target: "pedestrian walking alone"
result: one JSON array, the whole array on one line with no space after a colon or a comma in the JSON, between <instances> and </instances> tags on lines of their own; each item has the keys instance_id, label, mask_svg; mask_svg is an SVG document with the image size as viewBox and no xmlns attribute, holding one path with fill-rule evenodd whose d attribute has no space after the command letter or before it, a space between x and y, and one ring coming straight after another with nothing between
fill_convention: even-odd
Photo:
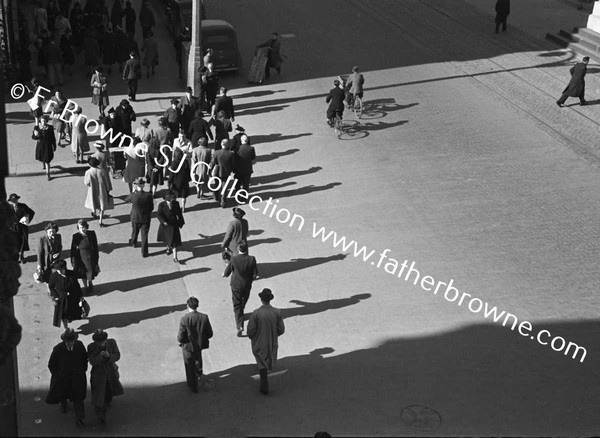
<instances>
[{"instance_id":1,"label":"pedestrian walking alone","mask_svg":"<svg viewBox=\"0 0 600 438\"><path fill-rule=\"evenodd\" d=\"M115 340L108 338L108 334L103 329L96 329L92 337L93 342L88 345L87 350L87 354L91 369L90 375L91 401L102 430L106 424L106 416L107 408L111 406L112 399L116 396L122 395L124 391L119 379L118 365L116 363L121 357L119 349Z\"/></svg>"},{"instance_id":2,"label":"pedestrian walking alone","mask_svg":"<svg viewBox=\"0 0 600 438\"><path fill-rule=\"evenodd\" d=\"M167 247L167 255L173 254L173 261L178 264L177 249L182 244L180 230L185 223L179 203L176 200L176 193L169 189L164 196L164 200L158 205L157 212L157 217L160 223L157 236L157 241L166 243Z\"/></svg>"},{"instance_id":3,"label":"pedestrian walking alone","mask_svg":"<svg viewBox=\"0 0 600 438\"><path fill-rule=\"evenodd\" d=\"M46 172L48 182L51 180L50 171L50 164L54 157L54 153L56 150L56 140L53 126L48 124L49 119L47 115L43 115L40 119L40 124L33 129L32 139L36 140L35 159L42 162L43 170L47 171Z\"/></svg>"},{"instance_id":4,"label":"pedestrian walking alone","mask_svg":"<svg viewBox=\"0 0 600 438\"><path fill-rule=\"evenodd\" d=\"M49 404L56 404L60 403L60 410L63 414L67 412L69 399L73 402L77 427L83 427L85 414L84 405L84 401L87 391L87 383L86 374L88 363L86 349L82 342L78 340L78 336L73 329L66 329L61 336L62 342L56 345L53 349L48 363L48 367L51 373L50 388L45 400Z\"/></svg>"},{"instance_id":5,"label":"pedestrian walking alone","mask_svg":"<svg viewBox=\"0 0 600 438\"><path fill-rule=\"evenodd\" d=\"M277 71L278 74L281 74L281 65L283 61L283 58L280 52L281 42L279 38L279 34L277 32L273 32L271 38L264 43L257 46L258 49L264 47L268 48L268 57L265 69L265 78L268 79L270 78L270 69L273 68Z\"/></svg>"},{"instance_id":6,"label":"pedestrian walking alone","mask_svg":"<svg viewBox=\"0 0 600 438\"><path fill-rule=\"evenodd\" d=\"M67 264L65 260L60 259L53 263L53 271L48 282L49 294L54 303L53 324L54 327L60 327L61 321L66 330L70 322L81 319L82 315L81 307L81 302L83 295L77 278L74 272L67 269Z\"/></svg>"},{"instance_id":7,"label":"pedestrian walking alone","mask_svg":"<svg viewBox=\"0 0 600 438\"><path fill-rule=\"evenodd\" d=\"M151 219L151 214L154 209L153 195L143 190L145 181L144 178L137 178L134 182L134 191L124 200L132 204L130 216L132 231L131 237L129 240L129 246L137 247L138 234L141 232L141 247L142 257L148 257L148 236Z\"/></svg>"},{"instance_id":8,"label":"pedestrian walking alone","mask_svg":"<svg viewBox=\"0 0 600 438\"><path fill-rule=\"evenodd\" d=\"M71 145L71 150L77 164L84 163L84 153L89 152L90 148L87 133L85 126L87 119L81 116L83 108L79 107L75 111L75 116L72 117L71 122L72 126Z\"/></svg>"},{"instance_id":9,"label":"pedestrian walking alone","mask_svg":"<svg viewBox=\"0 0 600 438\"><path fill-rule=\"evenodd\" d=\"M89 223L83 219L79 219L77 225L78 232L72 235L71 246L71 265L77 277L83 279L83 284L86 289L86 296L93 293L93 281L100 272L99 263L99 249L97 237L95 231L89 230Z\"/></svg>"},{"instance_id":10,"label":"pedestrian walking alone","mask_svg":"<svg viewBox=\"0 0 600 438\"><path fill-rule=\"evenodd\" d=\"M208 315L197 311L199 304L198 298L193 296L187 299L188 313L181 318L178 331L177 340L182 349L187 384L192 392L197 393L198 389L198 381L203 374L202 349L209 349L209 339L213 337L213 332Z\"/></svg>"},{"instance_id":11,"label":"pedestrian walking alone","mask_svg":"<svg viewBox=\"0 0 600 438\"><path fill-rule=\"evenodd\" d=\"M232 210L234 219L228 224L224 239L221 246L222 251L229 253L231 255L238 255L238 246L243 243L247 245L247 239L249 227L247 220L243 218L245 215L245 211L238 207L234 207Z\"/></svg>"},{"instance_id":12,"label":"pedestrian walking alone","mask_svg":"<svg viewBox=\"0 0 600 438\"><path fill-rule=\"evenodd\" d=\"M587 66L589 62L589 57L582 57L582 61L574 65L570 70L571 78L569 83L556 103L560 107L562 107L566 101L568 97L578 97L582 106L586 105L585 94L585 76L587 72Z\"/></svg>"},{"instance_id":13,"label":"pedestrian walking alone","mask_svg":"<svg viewBox=\"0 0 600 438\"><path fill-rule=\"evenodd\" d=\"M48 283L52 271L52 267L55 261L59 259L63 248L61 235L58 233L59 229L55 222L51 222L46 225L45 229L46 233L39 239L37 248L38 260L37 271L38 279L42 282ZM47 283L48 293L50 292L49 288Z\"/></svg>"},{"instance_id":14,"label":"pedestrian walking alone","mask_svg":"<svg viewBox=\"0 0 600 438\"><path fill-rule=\"evenodd\" d=\"M285 328L281 311L271 306L270 303L274 297L270 289L265 288L258 294L261 300L262 305L252 313L249 319L247 330L247 335L251 339L252 351L258 366L260 378L260 392L265 395L269 393L268 376L268 372L273 370L277 360L278 344L278 337L284 334Z\"/></svg>"},{"instance_id":15,"label":"pedestrian walking alone","mask_svg":"<svg viewBox=\"0 0 600 438\"><path fill-rule=\"evenodd\" d=\"M142 75L142 69L136 53L135 51L131 51L129 54L130 59L126 62L124 67L123 74L123 79L128 81L128 95L130 100L135 102L137 93L138 82Z\"/></svg>"},{"instance_id":16,"label":"pedestrian walking alone","mask_svg":"<svg viewBox=\"0 0 600 438\"><path fill-rule=\"evenodd\" d=\"M498 34L499 32L500 25L502 25L502 30L506 32L507 26L507 18L510 13L510 0L497 0L495 7L496 14L495 21L495 33Z\"/></svg>"},{"instance_id":17,"label":"pedestrian walking alone","mask_svg":"<svg viewBox=\"0 0 600 438\"><path fill-rule=\"evenodd\" d=\"M232 297L234 316L236 324L237 336L242 338L244 326L244 310L249 297L253 281L258 277L257 263L255 257L247 255L247 243L240 243L237 248L238 254L232 257L224 271L223 277L228 277L231 275L230 285L232 293Z\"/></svg>"},{"instance_id":18,"label":"pedestrian walking alone","mask_svg":"<svg viewBox=\"0 0 600 438\"><path fill-rule=\"evenodd\" d=\"M95 67L95 73L91 76L90 85L93 89L92 104L97 105L99 109L99 114L100 118L105 118L105 108L109 106L108 83L108 79L104 72L103 68L100 66Z\"/></svg>"},{"instance_id":19,"label":"pedestrian walking alone","mask_svg":"<svg viewBox=\"0 0 600 438\"><path fill-rule=\"evenodd\" d=\"M87 196L85 203L85 207L91 210L91 216L94 218L99 218L99 226L104 227L103 219L105 211L114 209L114 202L110 193L113 187L107 171L99 167L100 163L96 158L90 156L89 163L90 168L86 172L84 176L84 183L88 188Z\"/></svg>"},{"instance_id":20,"label":"pedestrian walking alone","mask_svg":"<svg viewBox=\"0 0 600 438\"><path fill-rule=\"evenodd\" d=\"M14 233L17 242L18 256L18 261L23 264L26 263L25 251L29 251L30 248L28 243L29 231L29 224L34 217L35 213L30 207L23 203L17 201L21 198L15 193L11 193L8 198L8 203L12 208L14 212L12 219L8 226L9 230Z\"/></svg>"}]
</instances>

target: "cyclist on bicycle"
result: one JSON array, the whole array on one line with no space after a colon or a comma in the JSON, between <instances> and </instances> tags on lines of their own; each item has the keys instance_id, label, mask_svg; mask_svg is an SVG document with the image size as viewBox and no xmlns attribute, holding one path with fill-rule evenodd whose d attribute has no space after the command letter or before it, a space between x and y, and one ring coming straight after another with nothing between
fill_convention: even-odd
<instances>
[{"instance_id":1,"label":"cyclist on bicycle","mask_svg":"<svg viewBox=\"0 0 600 438\"><path fill-rule=\"evenodd\" d=\"M335 117L336 112L339 112L341 118L343 116L344 106L345 92L340 86L340 81L336 79L334 82L334 88L331 89L326 99L326 103L329 103L329 105L326 113L327 121L330 127L333 127L333 120Z\"/></svg>"},{"instance_id":2,"label":"cyclist on bicycle","mask_svg":"<svg viewBox=\"0 0 600 438\"><path fill-rule=\"evenodd\" d=\"M364 77L359 71L358 65L352 68L352 74L348 78L345 84L346 91L348 91L346 101L348 107L351 107L355 96L359 96L362 100L363 95L363 91Z\"/></svg>"}]
</instances>

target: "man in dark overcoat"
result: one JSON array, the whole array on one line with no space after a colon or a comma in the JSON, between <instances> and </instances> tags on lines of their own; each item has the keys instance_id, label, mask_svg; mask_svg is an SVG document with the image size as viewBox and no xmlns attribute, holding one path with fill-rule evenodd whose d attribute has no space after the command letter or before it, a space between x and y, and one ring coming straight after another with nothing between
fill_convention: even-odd
<instances>
[{"instance_id":1,"label":"man in dark overcoat","mask_svg":"<svg viewBox=\"0 0 600 438\"><path fill-rule=\"evenodd\" d=\"M132 122L136 121L136 114L128 100L124 99L120 101L120 105L115 109L116 116L121 122L122 133L132 137Z\"/></svg>"},{"instance_id":2,"label":"man in dark overcoat","mask_svg":"<svg viewBox=\"0 0 600 438\"><path fill-rule=\"evenodd\" d=\"M130 216L132 227L132 233L128 244L136 248L138 235L141 231L141 251L144 258L148 256L148 237L151 219L151 214L154 209L154 203L152 193L144 191L145 180L143 177L139 177L134 180L134 192L127 196L126 201L132 204Z\"/></svg>"},{"instance_id":3,"label":"man in dark overcoat","mask_svg":"<svg viewBox=\"0 0 600 438\"><path fill-rule=\"evenodd\" d=\"M226 208L227 186L232 183L227 180L232 173L235 165L235 154L230 150L229 141L225 139L222 142L223 148L215 151L212 156L211 167L212 169L216 165L218 166L216 178L217 176L222 184L219 190L214 190L215 199L220 203L221 207ZM216 184L209 181L209 189Z\"/></svg>"},{"instance_id":4,"label":"man in dark overcoat","mask_svg":"<svg viewBox=\"0 0 600 438\"><path fill-rule=\"evenodd\" d=\"M238 245L242 243L247 244L247 237L249 228L248 221L243 218L245 215L245 211L238 207L234 207L232 210L234 219L228 224L224 239L221 246L223 251L226 251L234 255L238 255Z\"/></svg>"},{"instance_id":5,"label":"man in dark overcoat","mask_svg":"<svg viewBox=\"0 0 600 438\"><path fill-rule=\"evenodd\" d=\"M502 25L502 30L506 32L507 26L507 18L510 13L510 0L497 0L495 7L496 14L495 21L495 33L498 34L499 32L500 25Z\"/></svg>"},{"instance_id":6,"label":"man in dark overcoat","mask_svg":"<svg viewBox=\"0 0 600 438\"><path fill-rule=\"evenodd\" d=\"M179 105L181 109L181 124L184 130L187 137L191 139L190 132L190 125L195 116L197 111L200 110L200 98L194 96L192 88L188 86L184 95L179 101ZM197 140L196 143L192 143L193 145L197 145Z\"/></svg>"},{"instance_id":7,"label":"man in dark overcoat","mask_svg":"<svg viewBox=\"0 0 600 438\"><path fill-rule=\"evenodd\" d=\"M249 190L250 179L253 172L253 165L256 160L256 155L254 147L249 144L249 139L247 135L243 134L240 138L241 145L236 149L235 170L235 175L238 182L238 189L242 188L247 191Z\"/></svg>"},{"instance_id":8,"label":"man in dark overcoat","mask_svg":"<svg viewBox=\"0 0 600 438\"><path fill-rule=\"evenodd\" d=\"M340 81L336 79L334 82L334 87L330 90L328 95L326 98L326 103L329 103L326 114L328 124L333 128L333 120L335 116L337 110L342 118L344 109L345 94L344 90L340 86Z\"/></svg>"},{"instance_id":9,"label":"man in dark overcoat","mask_svg":"<svg viewBox=\"0 0 600 438\"><path fill-rule=\"evenodd\" d=\"M101 428L105 427L106 417L106 410L110 405L113 397L123 395L124 391L119 379L118 367L116 363L120 358L120 352L115 339L109 339L107 333L101 329L96 329L92 337L93 342L88 345L87 352L89 362L91 366L90 381L92 396L92 403L100 423Z\"/></svg>"},{"instance_id":10,"label":"man in dark overcoat","mask_svg":"<svg viewBox=\"0 0 600 438\"><path fill-rule=\"evenodd\" d=\"M207 142L210 139L212 142L213 136L210 127L207 121L203 119L203 111L199 109L195 113L195 118L191 122L189 128L188 137L193 145L198 145L198 140L202 137L206 138Z\"/></svg>"},{"instance_id":11,"label":"man in dark overcoat","mask_svg":"<svg viewBox=\"0 0 600 438\"><path fill-rule=\"evenodd\" d=\"M568 97L578 97L582 106L586 104L585 95L585 82L584 78L587 71L587 65L589 62L589 57L583 57L582 62L576 64L570 69L571 79L560 98L556 102L559 107L562 107Z\"/></svg>"},{"instance_id":12,"label":"man in dark overcoat","mask_svg":"<svg viewBox=\"0 0 600 438\"><path fill-rule=\"evenodd\" d=\"M87 388L86 373L88 364L87 355L85 347L81 341L77 340L78 336L73 329L69 328L61 335L62 342L56 345L53 349L48 363L48 367L52 375L50 383L50 388L45 401L50 404L56 404L60 403L62 413L66 413L69 399L73 402L76 419L76 426L81 427L84 425L83 420L85 415L83 402L86 396Z\"/></svg>"},{"instance_id":13,"label":"man in dark overcoat","mask_svg":"<svg viewBox=\"0 0 600 438\"><path fill-rule=\"evenodd\" d=\"M274 297L270 289L265 288L262 292L258 294L262 303L261 307L253 311L249 319L247 331L247 335L251 339L252 351L255 357L259 371L260 379L260 392L266 395L269 391L268 378L268 371L272 370L276 363L278 351L278 337L284 334L285 328L281 310L274 308L269 304Z\"/></svg>"},{"instance_id":14,"label":"man in dark overcoat","mask_svg":"<svg viewBox=\"0 0 600 438\"><path fill-rule=\"evenodd\" d=\"M281 74L281 65L283 61L282 56L280 52L281 46L281 42L279 38L279 34L277 32L273 32L271 38L264 43L257 46L257 48L266 47L268 48L268 59L265 68L265 77L266 79L270 78L270 69L273 68L277 71L278 74Z\"/></svg>"},{"instance_id":15,"label":"man in dark overcoat","mask_svg":"<svg viewBox=\"0 0 600 438\"><path fill-rule=\"evenodd\" d=\"M25 204L17 201L21 198L15 193L11 193L8 199L8 203L12 208L14 213L9 221L8 229L13 232L17 240L18 254L18 261L21 263L26 263L24 253L30 249L28 242L29 232L28 224L33 219L35 212Z\"/></svg>"},{"instance_id":16,"label":"man in dark overcoat","mask_svg":"<svg viewBox=\"0 0 600 438\"><path fill-rule=\"evenodd\" d=\"M223 87L220 87L220 93L215 102L212 114L214 118L220 111L225 111L225 117L229 119L233 122L235 119L233 99L229 96L227 96L227 88Z\"/></svg>"},{"instance_id":17,"label":"man in dark overcoat","mask_svg":"<svg viewBox=\"0 0 600 438\"><path fill-rule=\"evenodd\" d=\"M198 298L191 296L187 301L188 313L181 318L178 331L177 340L182 349L187 384L192 392L197 393L198 389L198 379L203 375L202 349L209 349L209 339L213 337L213 332L208 315L202 313L197 311L199 304Z\"/></svg>"},{"instance_id":18,"label":"man in dark overcoat","mask_svg":"<svg viewBox=\"0 0 600 438\"><path fill-rule=\"evenodd\" d=\"M237 334L238 338L242 336L244 325L244 310L249 297L253 281L258 275L256 258L247 254L247 243L242 243L237 246L238 254L232 257L224 271L223 277L228 277L231 275L230 285L232 293L233 310L236 323Z\"/></svg>"},{"instance_id":19,"label":"man in dark overcoat","mask_svg":"<svg viewBox=\"0 0 600 438\"><path fill-rule=\"evenodd\" d=\"M138 82L142 75L142 69L139 60L134 50L129 53L129 59L125 63L123 71L123 79L128 81L128 95L130 100L135 101L137 92Z\"/></svg>"}]
</instances>

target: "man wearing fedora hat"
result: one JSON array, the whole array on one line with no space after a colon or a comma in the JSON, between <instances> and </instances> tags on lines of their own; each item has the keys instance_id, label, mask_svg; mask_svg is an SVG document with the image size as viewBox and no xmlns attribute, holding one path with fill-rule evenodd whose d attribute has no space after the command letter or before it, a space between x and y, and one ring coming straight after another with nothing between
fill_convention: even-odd
<instances>
[{"instance_id":1,"label":"man wearing fedora hat","mask_svg":"<svg viewBox=\"0 0 600 438\"><path fill-rule=\"evenodd\" d=\"M244 219L245 211L238 207L234 207L232 211L234 219L228 224L224 239L221 246L223 251L234 255L238 255L238 245L244 242L247 246L247 237L249 228L248 221Z\"/></svg>"},{"instance_id":2,"label":"man wearing fedora hat","mask_svg":"<svg viewBox=\"0 0 600 438\"><path fill-rule=\"evenodd\" d=\"M139 177L134 180L134 191L124 201L132 203L130 217L132 228L132 233L128 243L132 246L136 248L138 235L141 230L141 251L144 258L148 256L148 236L151 219L151 214L154 209L154 203L152 194L143 190L145 183L145 178Z\"/></svg>"},{"instance_id":3,"label":"man wearing fedora hat","mask_svg":"<svg viewBox=\"0 0 600 438\"><path fill-rule=\"evenodd\" d=\"M30 207L23 203L18 202L20 196L13 192L8 198L8 203L12 208L14 212L10 219L8 227L10 231L14 233L17 241L18 253L18 261L21 263L26 263L25 252L30 249L28 244L29 230L28 224L33 219L35 212Z\"/></svg>"},{"instance_id":4,"label":"man wearing fedora hat","mask_svg":"<svg viewBox=\"0 0 600 438\"><path fill-rule=\"evenodd\" d=\"M258 366L260 378L260 392L267 395L269 391L268 380L268 371L272 371L277 359L278 345L278 337L284 334L285 330L282 314L280 310L271 306L270 303L274 297L270 289L266 288L258 294L261 300L262 305L252 313L249 319L247 330L247 335L251 339L252 351L254 355Z\"/></svg>"},{"instance_id":5,"label":"man wearing fedora hat","mask_svg":"<svg viewBox=\"0 0 600 438\"><path fill-rule=\"evenodd\" d=\"M62 413L66 413L68 406L68 399L73 402L76 419L76 425L80 427L84 426L83 420L85 415L83 399L84 401L87 391L86 373L88 364L86 349L82 342L78 340L78 336L73 329L69 328L61 335L62 342L56 345L53 349L49 359L48 366L51 373L50 387L45 400L47 404L56 404L60 403L60 409Z\"/></svg>"},{"instance_id":6,"label":"man wearing fedora hat","mask_svg":"<svg viewBox=\"0 0 600 438\"><path fill-rule=\"evenodd\" d=\"M192 392L197 393L198 379L202 376L203 372L202 349L209 349L209 339L213 337L213 332L208 315L197 311L199 304L198 298L191 296L187 301L188 313L181 318L178 331L177 340L182 349L187 384Z\"/></svg>"},{"instance_id":7,"label":"man wearing fedora hat","mask_svg":"<svg viewBox=\"0 0 600 438\"><path fill-rule=\"evenodd\" d=\"M244 128L238 124L236 124L235 127L236 134L232 137L231 141L232 145L232 151L237 152L241 144L241 137L245 135L247 136L247 135ZM248 144L250 144L250 140L248 136Z\"/></svg>"},{"instance_id":8,"label":"man wearing fedora hat","mask_svg":"<svg viewBox=\"0 0 600 438\"><path fill-rule=\"evenodd\" d=\"M142 68L136 53L133 49L129 54L129 59L125 62L123 72L123 80L128 80L128 96L131 101L135 101L137 92L138 82L142 75Z\"/></svg>"},{"instance_id":9,"label":"man wearing fedora hat","mask_svg":"<svg viewBox=\"0 0 600 438\"><path fill-rule=\"evenodd\" d=\"M185 132L186 136L190 137L190 125L195 116L196 111L200 109L200 99L194 96L192 88L188 86L184 94L179 101L179 106L181 110L181 125Z\"/></svg>"},{"instance_id":10,"label":"man wearing fedora hat","mask_svg":"<svg viewBox=\"0 0 600 438\"><path fill-rule=\"evenodd\" d=\"M227 91L228 91L226 87L220 87L220 95L216 98L214 106L212 110L212 116L214 117L221 111L225 111L225 117L231 120L231 122L235 121L234 107L233 100L230 96L227 96Z\"/></svg>"},{"instance_id":11,"label":"man wearing fedora hat","mask_svg":"<svg viewBox=\"0 0 600 438\"><path fill-rule=\"evenodd\" d=\"M249 191L249 187L251 176L253 172L253 166L256 161L256 153L254 147L250 145L249 139L247 135L243 134L240 139L240 146L237 148L235 162L235 176L238 181L236 189L238 190L242 188L247 192Z\"/></svg>"},{"instance_id":12,"label":"man wearing fedora hat","mask_svg":"<svg viewBox=\"0 0 600 438\"><path fill-rule=\"evenodd\" d=\"M125 392L119 380L118 367L116 363L120 358L120 352L115 339L108 339L108 335L103 329L96 329L92 337L93 342L88 345L87 352L88 359L91 366L90 381L92 400L91 400L102 429L105 425L106 419L106 410L110 405L113 397L121 395Z\"/></svg>"},{"instance_id":13,"label":"man wearing fedora hat","mask_svg":"<svg viewBox=\"0 0 600 438\"><path fill-rule=\"evenodd\" d=\"M180 129L179 125L181 121L181 110L179 106L179 99L171 99L171 106L165 110L163 117L166 121L168 126L171 131L172 135L174 136L178 134Z\"/></svg>"},{"instance_id":14,"label":"man wearing fedora hat","mask_svg":"<svg viewBox=\"0 0 600 438\"><path fill-rule=\"evenodd\" d=\"M247 255L247 243L242 243L237 246L238 254L232 257L224 271L223 277L228 277L231 275L230 285L232 292L232 299L238 337L242 336L244 321L244 310L249 297L253 281L258 275L257 263L255 257Z\"/></svg>"},{"instance_id":15,"label":"man wearing fedora hat","mask_svg":"<svg viewBox=\"0 0 600 438\"><path fill-rule=\"evenodd\" d=\"M58 232L59 228L55 222L49 222L45 228L46 233L39 239L37 248L38 258L37 272L38 272L40 280L47 283L52 271L52 264L59 258L62 251L62 240L61 236ZM50 290L48 288L48 294L50 294Z\"/></svg>"}]
</instances>

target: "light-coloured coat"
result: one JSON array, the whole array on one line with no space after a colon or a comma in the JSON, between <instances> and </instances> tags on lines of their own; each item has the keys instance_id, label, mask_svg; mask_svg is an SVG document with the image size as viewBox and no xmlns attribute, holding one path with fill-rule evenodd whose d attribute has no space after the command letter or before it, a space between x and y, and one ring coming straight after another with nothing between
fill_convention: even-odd
<instances>
[{"instance_id":1,"label":"light-coloured coat","mask_svg":"<svg viewBox=\"0 0 600 438\"><path fill-rule=\"evenodd\" d=\"M113 204L109 201L109 192L113 189L110 177L107 171L99 168L94 168L92 167L86 171L84 178L84 183L88 188L86 200L84 206L91 210L109 210L114 208Z\"/></svg>"}]
</instances>

